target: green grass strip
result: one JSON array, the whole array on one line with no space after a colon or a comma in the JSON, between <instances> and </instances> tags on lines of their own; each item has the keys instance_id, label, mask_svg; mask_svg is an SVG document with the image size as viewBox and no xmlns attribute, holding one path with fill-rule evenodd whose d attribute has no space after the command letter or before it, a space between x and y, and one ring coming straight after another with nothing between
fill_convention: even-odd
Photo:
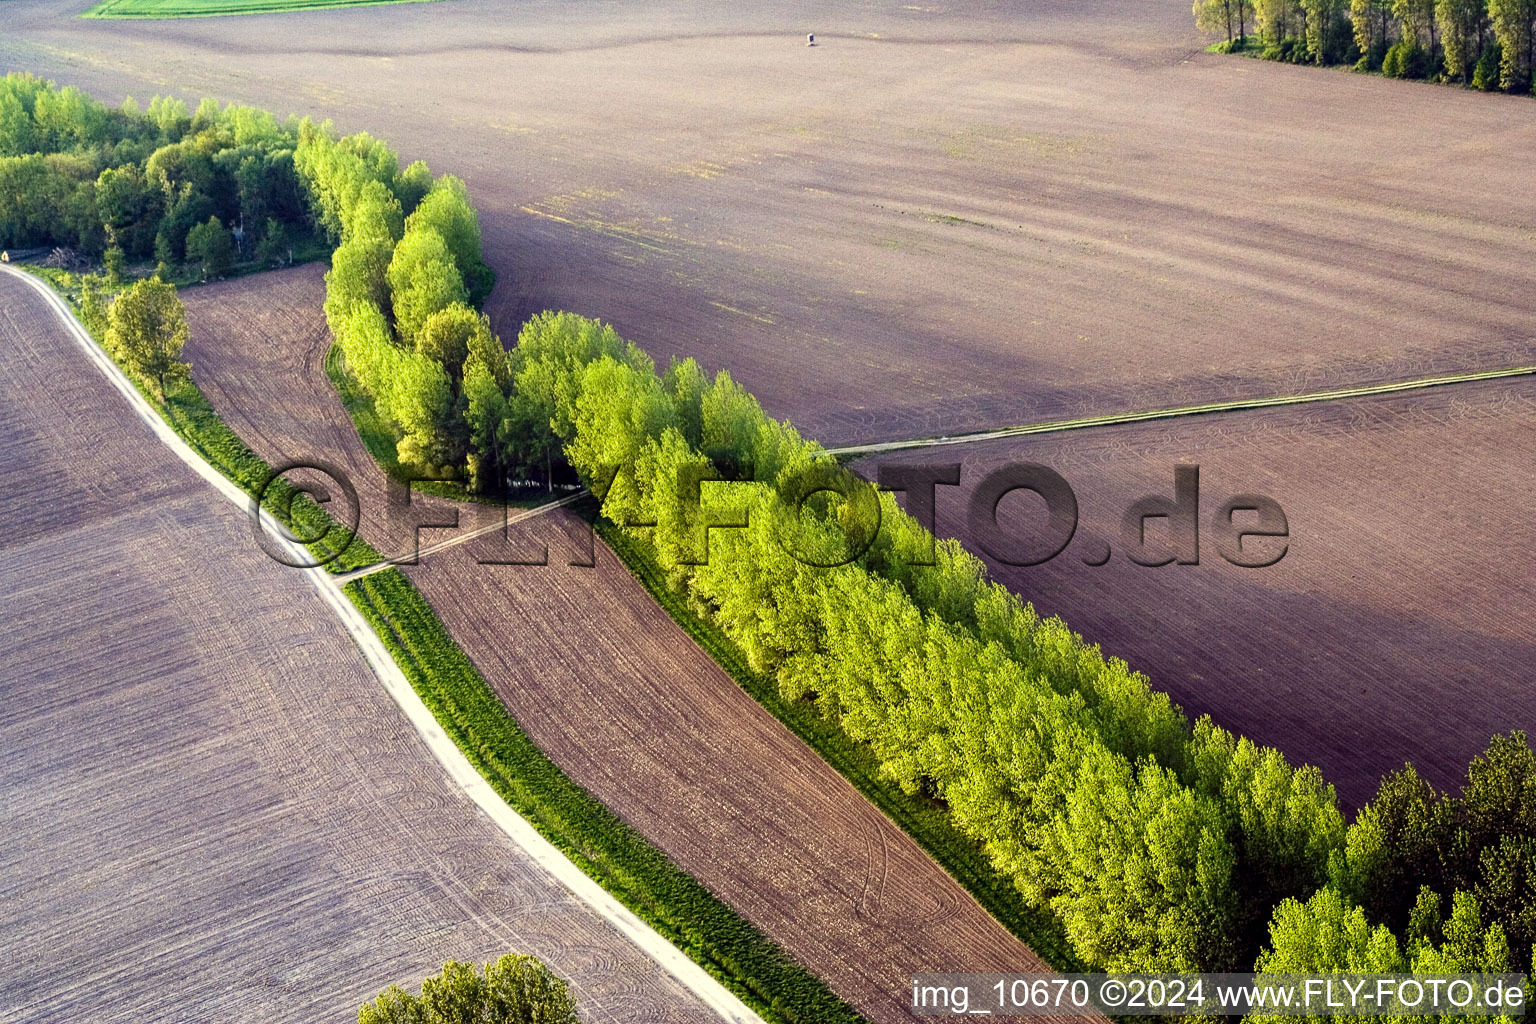
<instances>
[{"instance_id":1,"label":"green grass strip","mask_svg":"<svg viewBox=\"0 0 1536 1024\"><path fill-rule=\"evenodd\" d=\"M79 15L87 19L143 20L231 16L273 13L283 13L353 7L429 2L434 0L242 0L113 0L105 0Z\"/></svg>"},{"instance_id":2,"label":"green grass strip","mask_svg":"<svg viewBox=\"0 0 1536 1024\"><path fill-rule=\"evenodd\" d=\"M455 644L430 605L398 569L390 569L345 584L344 591L373 626L438 722L507 803L594 880L768 1020L787 1022L857 1022L862 1018L816 979L594 797L563 774L526 735L462 650Z\"/></svg>"}]
</instances>

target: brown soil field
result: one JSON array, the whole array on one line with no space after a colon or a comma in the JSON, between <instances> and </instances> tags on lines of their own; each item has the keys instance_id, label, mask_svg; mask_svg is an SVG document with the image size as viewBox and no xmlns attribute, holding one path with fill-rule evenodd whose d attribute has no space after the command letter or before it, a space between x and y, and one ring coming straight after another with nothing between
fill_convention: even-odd
<instances>
[{"instance_id":1,"label":"brown soil field","mask_svg":"<svg viewBox=\"0 0 1536 1024\"><path fill-rule=\"evenodd\" d=\"M832 4L555 3L481 0L245 18L132 23L73 20L73 0L9 3L0 66L34 69L106 94L209 93L367 129L467 180L483 215L488 258L502 276L489 308L506 335L529 312L555 306L605 318L659 357L694 353L710 368L729 367L770 409L831 444L919 435L1048 418L1529 362L1536 298L1524 270L1536 255L1536 228L1524 170L1536 135L1529 101L1203 54L1185 3L848 1Z\"/></svg>"},{"instance_id":2,"label":"brown soil field","mask_svg":"<svg viewBox=\"0 0 1536 1024\"><path fill-rule=\"evenodd\" d=\"M990 442L903 454L901 462L963 463L961 486L938 489L938 531L967 540L966 501L982 476L1004 462L1043 462L1063 475L1076 491L1082 519L1075 539L1055 561L1029 568L991 564L997 579L1139 669L1191 711L1321 767L1352 807L1372 796L1382 775L1411 760L1435 783L1454 790L1465 777L1467 761L1496 733L1536 725L1536 593L1530 585L1536 538L1530 507L1536 481L1536 380L1523 378L1452 386L1431 391ZM1140 496L1174 496L1174 466L1193 463L1200 467L1201 544L1198 565L1138 566L1125 557L1120 517ZM1281 504L1291 536L1284 558L1269 568L1239 568L1222 559L1210 522L1224 500L1241 493L1265 494ZM1021 491L999 505L999 520L1011 537L1039 537L1045 525L1043 501ZM1147 529L1155 549L1166 551L1167 526L1154 521ZM1100 568L1085 563L1101 560L1106 542L1114 556Z\"/></svg>"},{"instance_id":3,"label":"brown soil field","mask_svg":"<svg viewBox=\"0 0 1536 1024\"><path fill-rule=\"evenodd\" d=\"M587 557L587 529L576 516L559 511L423 559L406 571L530 736L565 771L874 1022L907 1020L911 974L924 970L1023 971L1048 969L864 797L742 690L675 625L598 539L596 569L571 568L566 563ZM328 340L319 311L323 287L317 268L304 267L184 291L194 331L187 350L199 383L226 423L271 462L319 456L350 469L364 509L364 535L401 536L380 521L382 474L372 465L321 367ZM483 565L478 559L534 560L547 545L549 567Z\"/></svg>"},{"instance_id":4,"label":"brown soil field","mask_svg":"<svg viewBox=\"0 0 1536 1024\"><path fill-rule=\"evenodd\" d=\"M0 365L8 386L0 417L0 789L6 801L0 840L0 1021L337 1021L355 1018L358 1005L391 982L414 983L450 958L486 960L512 950L537 953L574 984L584 1021L703 1022L718 1018L535 865L451 782L307 580L267 559L252 543L248 519L163 447L84 357L37 295L9 275L0 275Z\"/></svg>"}]
</instances>

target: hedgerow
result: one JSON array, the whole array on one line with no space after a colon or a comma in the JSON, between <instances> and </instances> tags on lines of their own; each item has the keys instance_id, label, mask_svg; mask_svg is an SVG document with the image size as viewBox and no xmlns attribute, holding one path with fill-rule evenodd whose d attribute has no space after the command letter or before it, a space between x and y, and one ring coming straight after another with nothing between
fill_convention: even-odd
<instances>
[{"instance_id":1,"label":"hedgerow","mask_svg":"<svg viewBox=\"0 0 1536 1024\"><path fill-rule=\"evenodd\" d=\"M833 463L818 445L771 418L723 371L711 382L687 359L658 375L648 357L601 325L566 314L544 314L527 323L518 338L513 400L544 420L582 481L599 494L617 546L653 592L703 644L754 694L770 679L779 693L773 710L814 708L872 756L883 781L942 802L955 829L984 849L995 873L1013 883L1029 908L1055 916L1075 961L1094 969L1164 971L1247 969L1267 938L1286 954L1288 909L1324 890L1342 892L1379 916L1388 909L1365 894L1388 864L1433 908L1459 906L1463 931L1476 903L1487 943L1508 942L1510 964L1529 957L1533 846L1522 839L1536 823L1536 765L1522 734L1494 741L1506 783L1519 795L1483 812L1479 825L1427 840L1432 848L1461 848L1460 870L1425 872L1402 845L1418 826L1384 832L1373 824L1392 794L1385 792L1347 829L1333 790L1314 767L1293 768L1278 751L1235 737L1204 718L1193 724L1144 678L988 579L983 564L954 541L937 541L886 494ZM1476 766L1462 803L1437 795L1436 807L1484 806ZM1446 955L1439 932L1414 939ZM701 485L721 481L715 499Z\"/></svg>"}]
</instances>

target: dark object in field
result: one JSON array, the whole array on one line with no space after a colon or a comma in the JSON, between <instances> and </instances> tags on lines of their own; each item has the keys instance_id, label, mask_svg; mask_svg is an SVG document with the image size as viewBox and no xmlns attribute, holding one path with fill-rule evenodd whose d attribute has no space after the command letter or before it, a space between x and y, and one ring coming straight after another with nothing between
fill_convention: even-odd
<instances>
[{"instance_id":1,"label":"dark object in field","mask_svg":"<svg viewBox=\"0 0 1536 1024\"><path fill-rule=\"evenodd\" d=\"M815 38L814 33L809 33L807 39L808 37L808 46L815 46Z\"/></svg>"}]
</instances>

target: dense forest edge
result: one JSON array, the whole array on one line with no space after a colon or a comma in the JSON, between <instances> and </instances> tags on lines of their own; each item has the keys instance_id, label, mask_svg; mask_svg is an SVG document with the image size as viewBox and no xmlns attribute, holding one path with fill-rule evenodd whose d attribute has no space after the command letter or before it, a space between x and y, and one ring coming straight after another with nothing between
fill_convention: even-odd
<instances>
[{"instance_id":1,"label":"dense forest edge","mask_svg":"<svg viewBox=\"0 0 1536 1024\"><path fill-rule=\"evenodd\" d=\"M311 229L335 243L324 310L346 369L394 432L397 462L419 474L494 494L571 475L602 499L601 513L654 563L662 586L726 638L787 703L814 710L872 756L884 780L939 807L1031 908L1053 916L1077 965L1115 971L1514 971L1531 964L1536 933L1536 756L1522 732L1492 738L1457 795L1437 791L1407 765L1348 823L1322 773L1185 713L1139 674L989 579L983 563L953 540L937 540L882 490L837 465L818 444L771 416L723 370L711 378L690 358L658 370L648 355L601 323L561 312L531 318L509 351L479 309L493 281L481 257L478 220L462 182L408 166L377 140L234 108L231 117L280 132ZM17 106L32 117L31 141L61 139L71 148L0 157L0 182L10 161L62 160L74 196L87 180L111 132L61 132L53 99L37 119L38 96L64 94L13 75L0 95L0 152ZM223 112L203 104L204 131L162 142L208 159L224 203L241 201L215 157ZM137 173L169 217L188 187L155 148ZM99 217L55 227L121 250L115 222ZM32 223L32 236L8 237L4 188L0 188L0 244L35 243L51 226ZM168 255L206 264L206 251L172 235ZM104 125L121 123L75 92L70 103Z\"/></svg>"},{"instance_id":2,"label":"dense forest edge","mask_svg":"<svg viewBox=\"0 0 1536 1024\"><path fill-rule=\"evenodd\" d=\"M347 583L342 591L368 620L434 718L505 801L584 872L767 1020L789 1024L828 1021L857 1024L862 1018L815 977L617 817L540 752L449 635L433 609L404 575L393 568ZM69 303L88 332L128 375L142 395L198 454L253 497L264 490L263 508L306 544L317 563L336 575L379 564L383 556L280 477L223 423L191 378L188 366L173 362L177 343L162 347L161 374L152 373L114 341L114 333L136 317L124 317L124 295L171 296L164 335L185 341L185 315L171 288L156 275L135 280L126 267L116 276L23 264L22 268L45 280ZM210 116L195 133L187 116L173 122L165 146L187 143L207 157L233 140L233 124L247 117L249 109L231 106ZM6 90L19 81L26 90L53 91L50 84L14 74L0 80L0 112ZM168 277L199 269L196 255L158 266ZM74 241L73 227L26 237L27 242ZM115 241L105 224L97 237L100 257ZM280 150L297 139L282 128L269 141ZM115 154L109 134L91 144ZM16 248L15 240L0 234L0 248ZM0 156L0 181L8 158Z\"/></svg>"},{"instance_id":3,"label":"dense forest edge","mask_svg":"<svg viewBox=\"0 0 1536 1024\"><path fill-rule=\"evenodd\" d=\"M1536 0L1195 0L1193 11L1198 29L1226 36L1210 48L1215 52L1240 53L1286 63L1352 67L1354 71L1517 94L1531 94L1536 76Z\"/></svg>"}]
</instances>

